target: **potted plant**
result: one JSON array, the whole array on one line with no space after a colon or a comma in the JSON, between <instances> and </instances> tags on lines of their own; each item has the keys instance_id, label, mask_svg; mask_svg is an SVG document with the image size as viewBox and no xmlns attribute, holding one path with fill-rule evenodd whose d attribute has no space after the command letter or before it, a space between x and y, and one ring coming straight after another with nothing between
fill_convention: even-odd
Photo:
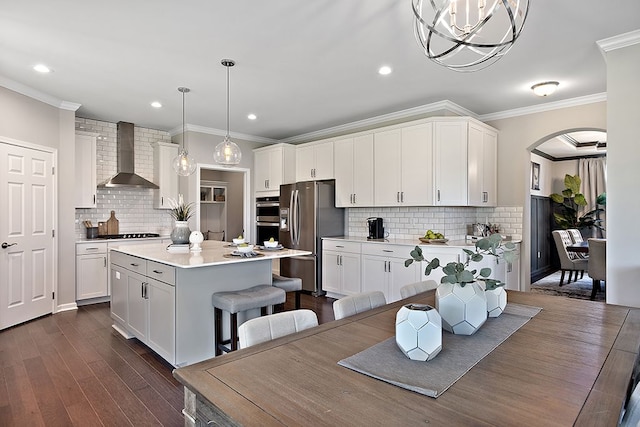
<instances>
[{"instance_id":1,"label":"potted plant","mask_svg":"<svg viewBox=\"0 0 640 427\"><path fill-rule=\"evenodd\" d=\"M193 203L185 203L182 194L179 194L178 201L170 198L169 203L171 207L170 214L175 219L175 226L172 231L170 236L173 244L188 244L191 231L188 225L188 221L193 214Z\"/></svg>"},{"instance_id":2,"label":"potted plant","mask_svg":"<svg viewBox=\"0 0 640 427\"><path fill-rule=\"evenodd\" d=\"M581 179L578 175L573 176L566 173L564 180L565 188L562 192L562 194L554 193L550 195L552 201L559 205L559 211L554 213L554 218L557 226L563 229L575 229L584 230L592 228L596 228L600 230L604 230L601 224L602 220L598 217L600 212L604 212L604 208L598 206L606 206L606 193L599 194L596 199L596 208L579 215L579 210L587 205L586 199L582 193L580 193Z\"/></svg>"},{"instance_id":3,"label":"potted plant","mask_svg":"<svg viewBox=\"0 0 640 427\"><path fill-rule=\"evenodd\" d=\"M443 328L451 333L469 335L475 333L486 320L488 312L493 312L492 317L500 314L506 305L506 294L501 281L490 278L492 268L469 269L469 265L473 262L481 262L485 256L492 256L507 262L514 262L517 257L514 243L510 242L503 244L500 234L493 234L488 237L480 239L475 243L475 250L463 249L467 256L465 262L451 262L442 266L438 258L428 260L424 258L421 247L417 246L410 252L411 258L405 261L405 266L409 266L414 262L426 262L425 275L430 275L433 270L441 268L444 274L436 291L436 308L443 319ZM487 307L487 293L491 293L490 300L492 307Z\"/></svg>"}]
</instances>

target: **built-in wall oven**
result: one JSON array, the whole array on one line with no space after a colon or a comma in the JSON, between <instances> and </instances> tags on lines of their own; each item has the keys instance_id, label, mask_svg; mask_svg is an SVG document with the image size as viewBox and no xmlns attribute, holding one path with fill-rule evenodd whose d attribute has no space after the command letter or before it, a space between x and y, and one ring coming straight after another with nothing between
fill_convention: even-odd
<instances>
[{"instance_id":1,"label":"built-in wall oven","mask_svg":"<svg viewBox=\"0 0 640 427\"><path fill-rule=\"evenodd\" d=\"M272 238L278 241L279 231L279 220L280 216L279 207L279 196L272 196L270 197L260 197L256 198L256 244L263 244L261 243Z\"/></svg>"}]
</instances>

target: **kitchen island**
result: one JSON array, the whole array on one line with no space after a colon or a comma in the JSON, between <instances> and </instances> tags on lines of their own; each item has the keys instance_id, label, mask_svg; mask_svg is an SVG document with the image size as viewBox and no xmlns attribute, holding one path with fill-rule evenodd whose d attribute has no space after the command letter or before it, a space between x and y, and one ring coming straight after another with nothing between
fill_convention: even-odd
<instances>
[{"instance_id":1,"label":"kitchen island","mask_svg":"<svg viewBox=\"0 0 640 427\"><path fill-rule=\"evenodd\" d=\"M231 255L237 249L227 242L204 241L201 252L169 253L165 244L125 244L110 249L111 305L111 316L114 321L113 328L127 338L137 338L174 366L184 366L214 357L214 312L211 302L211 295L215 292L245 289L256 285L272 283L272 259L310 254L305 251L284 249L278 250L256 250L257 257L243 257ZM259 315L259 309L239 314L239 322ZM225 316L223 330L228 330Z\"/></svg>"}]
</instances>

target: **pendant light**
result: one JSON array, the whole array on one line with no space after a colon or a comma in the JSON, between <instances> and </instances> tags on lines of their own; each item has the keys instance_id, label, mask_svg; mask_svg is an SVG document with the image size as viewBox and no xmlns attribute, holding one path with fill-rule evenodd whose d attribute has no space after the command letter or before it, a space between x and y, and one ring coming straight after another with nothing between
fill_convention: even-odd
<instances>
[{"instance_id":1,"label":"pendant light","mask_svg":"<svg viewBox=\"0 0 640 427\"><path fill-rule=\"evenodd\" d=\"M194 159L188 155L186 147L185 113L185 93L190 92L190 89L186 87L179 87L178 91L182 93L182 119L183 123L182 142L182 146L178 155L173 160L172 164L174 169L179 176L188 176L194 173L196 169L196 163Z\"/></svg>"},{"instance_id":2,"label":"pendant light","mask_svg":"<svg viewBox=\"0 0 640 427\"><path fill-rule=\"evenodd\" d=\"M242 156L241 150L237 144L230 140L229 129L229 116L230 112L229 103L229 69L235 65L235 61L228 59L222 59L221 64L227 68L227 131L224 140L215 147L214 154L214 161L225 166L231 166L239 164Z\"/></svg>"}]
</instances>

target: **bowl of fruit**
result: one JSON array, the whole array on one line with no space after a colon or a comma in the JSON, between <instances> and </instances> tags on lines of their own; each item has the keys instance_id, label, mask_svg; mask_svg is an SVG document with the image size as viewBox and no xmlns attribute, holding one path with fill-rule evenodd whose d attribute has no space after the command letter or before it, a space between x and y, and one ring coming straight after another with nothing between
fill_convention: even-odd
<instances>
[{"instance_id":1,"label":"bowl of fruit","mask_svg":"<svg viewBox=\"0 0 640 427\"><path fill-rule=\"evenodd\" d=\"M271 238L268 240L263 242L265 248L275 248L277 247L279 242L273 238Z\"/></svg>"},{"instance_id":2,"label":"bowl of fruit","mask_svg":"<svg viewBox=\"0 0 640 427\"><path fill-rule=\"evenodd\" d=\"M237 238L233 238L233 242L235 245L239 245L245 243L245 240L243 236L241 235L240 234Z\"/></svg>"},{"instance_id":3,"label":"bowl of fruit","mask_svg":"<svg viewBox=\"0 0 640 427\"><path fill-rule=\"evenodd\" d=\"M237 248L238 252L243 253L249 253L253 251L254 246L246 243L242 243L237 246Z\"/></svg>"},{"instance_id":4,"label":"bowl of fruit","mask_svg":"<svg viewBox=\"0 0 640 427\"><path fill-rule=\"evenodd\" d=\"M448 238L447 240L442 233L431 231L433 230L427 230L424 236L425 237L420 237L419 240L423 243L444 243L448 242Z\"/></svg>"}]
</instances>

